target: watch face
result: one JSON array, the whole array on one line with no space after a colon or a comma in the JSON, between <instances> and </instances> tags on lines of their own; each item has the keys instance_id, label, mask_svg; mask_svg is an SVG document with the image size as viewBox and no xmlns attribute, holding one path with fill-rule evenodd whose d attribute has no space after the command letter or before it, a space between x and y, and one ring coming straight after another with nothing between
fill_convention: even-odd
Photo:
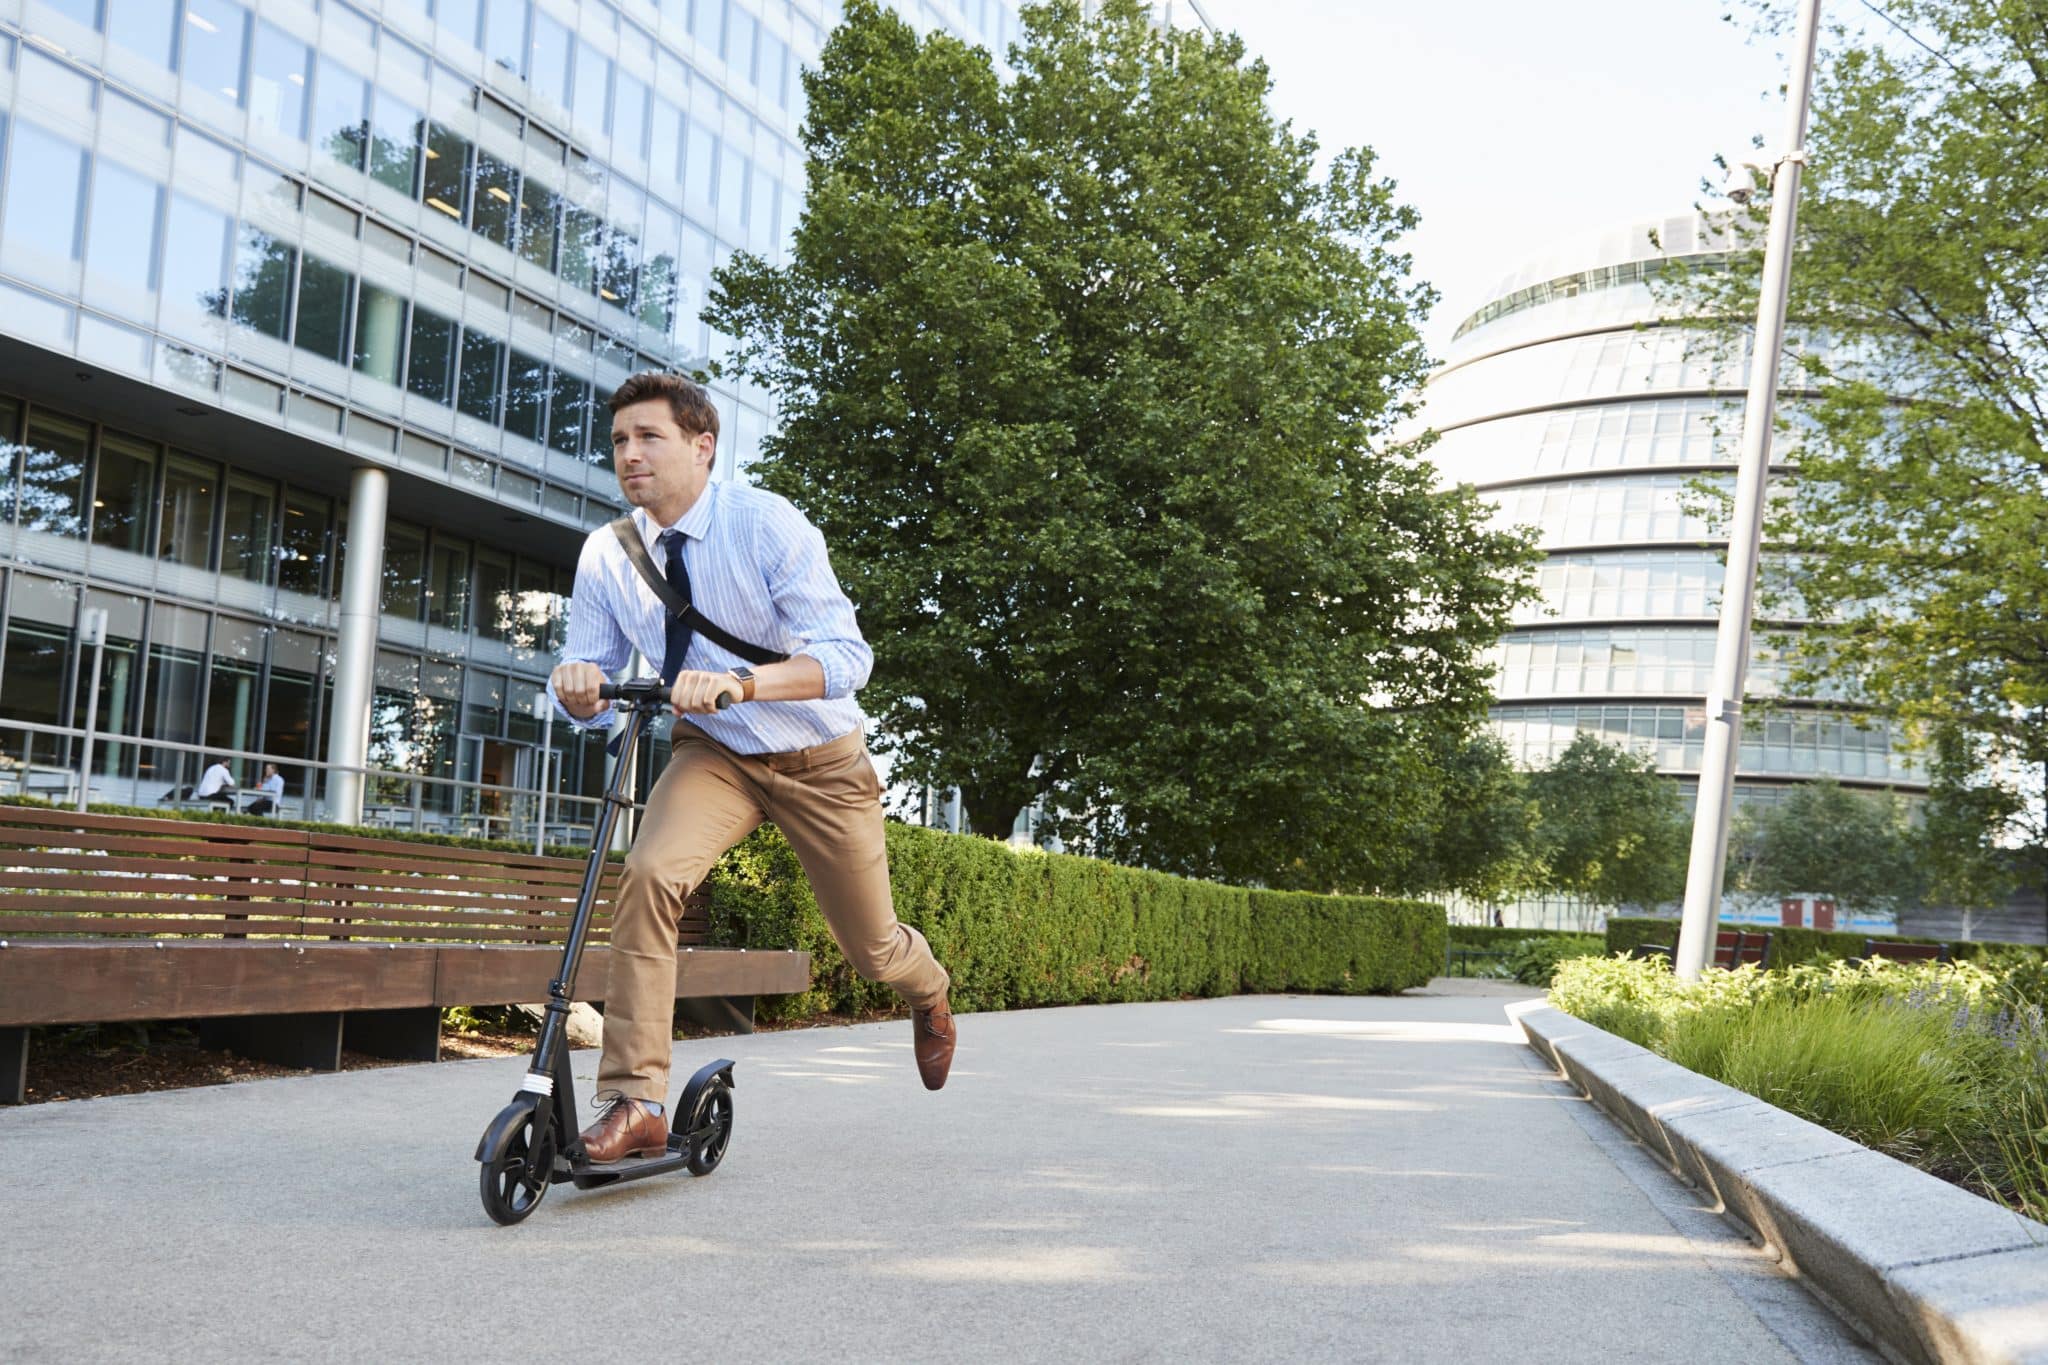
<instances>
[{"instance_id":1,"label":"watch face","mask_svg":"<svg viewBox=\"0 0 2048 1365\"><path fill-rule=\"evenodd\" d=\"M751 680L754 676L751 668L740 666L729 670L733 676L744 682Z\"/></svg>"}]
</instances>

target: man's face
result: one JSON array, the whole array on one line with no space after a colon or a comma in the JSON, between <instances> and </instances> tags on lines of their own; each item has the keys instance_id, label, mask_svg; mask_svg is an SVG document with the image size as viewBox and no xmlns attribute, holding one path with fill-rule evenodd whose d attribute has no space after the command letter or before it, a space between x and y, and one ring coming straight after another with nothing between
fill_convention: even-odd
<instances>
[{"instance_id":1,"label":"man's face","mask_svg":"<svg viewBox=\"0 0 2048 1365\"><path fill-rule=\"evenodd\" d=\"M613 423L613 455L615 471L625 498L634 506L647 508L663 524L670 524L693 504L708 483L715 443L711 433L686 434L677 424L668 401L659 398L635 403L615 413Z\"/></svg>"}]
</instances>

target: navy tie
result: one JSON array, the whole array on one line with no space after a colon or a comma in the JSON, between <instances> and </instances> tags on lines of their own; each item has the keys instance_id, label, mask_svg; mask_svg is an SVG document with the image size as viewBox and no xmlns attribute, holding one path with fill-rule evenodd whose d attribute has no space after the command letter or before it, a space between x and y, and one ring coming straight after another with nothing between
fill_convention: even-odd
<instances>
[{"instance_id":1,"label":"navy tie","mask_svg":"<svg viewBox=\"0 0 2048 1365\"><path fill-rule=\"evenodd\" d=\"M666 635L662 677L664 684L672 686L682 667L693 633L689 625L679 616L670 613L666 625ZM665 576L670 584L686 603L691 599L691 590L683 555L684 534L671 528L663 532L659 540L665 549Z\"/></svg>"}]
</instances>

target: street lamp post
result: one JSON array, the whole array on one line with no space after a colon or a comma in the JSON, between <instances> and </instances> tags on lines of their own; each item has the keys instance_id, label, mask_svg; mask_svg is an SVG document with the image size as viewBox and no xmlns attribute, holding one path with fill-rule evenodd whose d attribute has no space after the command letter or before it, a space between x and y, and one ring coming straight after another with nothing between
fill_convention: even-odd
<instances>
[{"instance_id":1,"label":"street lamp post","mask_svg":"<svg viewBox=\"0 0 2048 1365\"><path fill-rule=\"evenodd\" d=\"M93 646L91 685L88 697L79 785L75 808L80 813L87 809L96 735L97 714L101 687L105 638L108 624L108 611L104 608L86 608L82 614L80 640Z\"/></svg>"},{"instance_id":2,"label":"street lamp post","mask_svg":"<svg viewBox=\"0 0 2048 1365\"><path fill-rule=\"evenodd\" d=\"M1761 544L1762 519L1788 298L1792 250L1819 24L1820 0L1800 0L1783 149L1773 169L1771 202L1725 578L1710 694L1706 697L1704 747L1675 969L1682 979L1696 979L1705 967L1718 922L1755 593Z\"/></svg>"}]
</instances>

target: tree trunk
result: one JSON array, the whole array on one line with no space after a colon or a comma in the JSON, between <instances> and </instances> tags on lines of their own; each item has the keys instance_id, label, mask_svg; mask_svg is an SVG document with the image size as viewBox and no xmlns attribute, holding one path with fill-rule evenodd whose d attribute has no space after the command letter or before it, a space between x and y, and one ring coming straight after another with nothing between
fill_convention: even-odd
<instances>
[{"instance_id":1,"label":"tree trunk","mask_svg":"<svg viewBox=\"0 0 2048 1365\"><path fill-rule=\"evenodd\" d=\"M1007 841L1025 804L1008 792L989 788L962 788L962 804L967 817L970 833L1002 841Z\"/></svg>"}]
</instances>

